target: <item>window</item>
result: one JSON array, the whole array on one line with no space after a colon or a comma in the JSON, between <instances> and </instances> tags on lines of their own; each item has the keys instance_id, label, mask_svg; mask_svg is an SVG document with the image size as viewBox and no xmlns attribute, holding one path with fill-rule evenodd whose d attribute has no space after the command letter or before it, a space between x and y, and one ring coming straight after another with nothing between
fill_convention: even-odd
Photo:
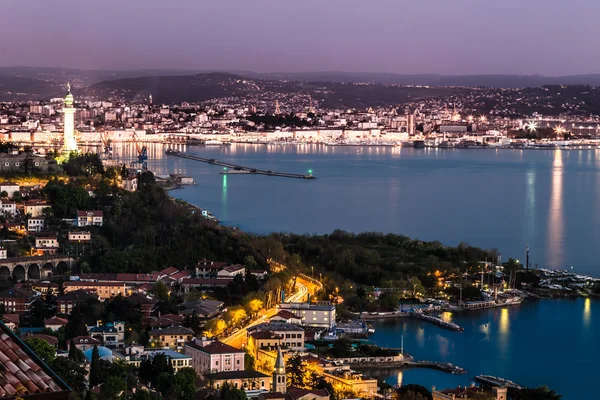
<instances>
[{"instance_id":1,"label":"window","mask_svg":"<svg viewBox=\"0 0 600 400\"><path fill-rule=\"evenodd\" d=\"M236 360L236 364L239 365L240 364L240 360L238 360L240 359Z\"/></svg>"},{"instance_id":2,"label":"window","mask_svg":"<svg viewBox=\"0 0 600 400\"><path fill-rule=\"evenodd\" d=\"M19 162L15 162L15 166L18 166L16 167L20 166L20 163Z\"/></svg>"}]
</instances>

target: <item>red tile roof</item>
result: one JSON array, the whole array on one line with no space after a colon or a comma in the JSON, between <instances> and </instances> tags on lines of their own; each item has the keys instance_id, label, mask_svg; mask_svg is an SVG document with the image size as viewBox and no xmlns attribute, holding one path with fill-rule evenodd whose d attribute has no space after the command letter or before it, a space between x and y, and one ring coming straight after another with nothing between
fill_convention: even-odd
<instances>
[{"instance_id":1,"label":"red tile roof","mask_svg":"<svg viewBox=\"0 0 600 400\"><path fill-rule=\"evenodd\" d=\"M68 320L64 318L57 317L54 317L44 320L44 324L45 326L52 325L66 325L68 322Z\"/></svg>"},{"instance_id":2,"label":"red tile roof","mask_svg":"<svg viewBox=\"0 0 600 400\"><path fill-rule=\"evenodd\" d=\"M180 270L175 267L168 267L160 271L161 274L170 275L171 275L178 272Z\"/></svg>"},{"instance_id":3,"label":"red tile roof","mask_svg":"<svg viewBox=\"0 0 600 400\"><path fill-rule=\"evenodd\" d=\"M244 350L239 349L224 343L220 341L216 341L212 343L205 346L200 346L193 342L185 343L189 346L193 348L201 351L208 354L223 354L240 353L244 353Z\"/></svg>"},{"instance_id":4,"label":"red tile roof","mask_svg":"<svg viewBox=\"0 0 600 400\"><path fill-rule=\"evenodd\" d=\"M303 389L295 387L291 387L287 389L287 398L292 398L290 399L295 400L310 394L321 397L328 397L330 396L329 392L325 389Z\"/></svg>"},{"instance_id":5,"label":"red tile roof","mask_svg":"<svg viewBox=\"0 0 600 400\"><path fill-rule=\"evenodd\" d=\"M2 319L5 321L13 323L18 326L19 324L20 326L20 314L16 313L11 313L7 314L4 314Z\"/></svg>"},{"instance_id":6,"label":"red tile roof","mask_svg":"<svg viewBox=\"0 0 600 400\"><path fill-rule=\"evenodd\" d=\"M183 278L181 283L182 285L203 286L203 285L210 286L227 286L229 282L233 281L233 278L212 279L208 278Z\"/></svg>"},{"instance_id":7,"label":"red tile roof","mask_svg":"<svg viewBox=\"0 0 600 400\"><path fill-rule=\"evenodd\" d=\"M17 337L3 324L0 324L0 398L12 397L19 393L22 396L38 393L51 393L63 392L65 399L70 391L67 385L47 366Z\"/></svg>"},{"instance_id":8,"label":"red tile roof","mask_svg":"<svg viewBox=\"0 0 600 400\"><path fill-rule=\"evenodd\" d=\"M281 336L274 333L275 332L267 331L260 331L256 332L253 332L249 335L256 339L281 339Z\"/></svg>"},{"instance_id":9,"label":"red tile roof","mask_svg":"<svg viewBox=\"0 0 600 400\"><path fill-rule=\"evenodd\" d=\"M95 345L93 344L100 345L101 345L101 342L89 336L78 336L72 339L74 341L75 345L86 344ZM71 340L68 341L68 342L70 346Z\"/></svg>"},{"instance_id":10,"label":"red tile roof","mask_svg":"<svg viewBox=\"0 0 600 400\"><path fill-rule=\"evenodd\" d=\"M89 215L96 217L102 217L103 215L103 211L99 210L94 210L88 211L82 210L78 210L77 212L77 216L80 217L86 217Z\"/></svg>"}]
</instances>

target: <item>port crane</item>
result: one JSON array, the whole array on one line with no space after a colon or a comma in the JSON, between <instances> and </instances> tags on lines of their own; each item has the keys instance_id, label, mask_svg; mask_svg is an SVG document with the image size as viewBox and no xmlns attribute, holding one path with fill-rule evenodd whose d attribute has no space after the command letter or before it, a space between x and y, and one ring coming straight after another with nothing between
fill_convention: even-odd
<instances>
[{"instance_id":1,"label":"port crane","mask_svg":"<svg viewBox=\"0 0 600 400\"><path fill-rule=\"evenodd\" d=\"M141 145L138 137L134 131L132 135L133 142L135 143L137 154L137 160L131 162L129 166L135 167L137 163L140 165L142 170L145 171L147 170L147 148L145 145Z\"/></svg>"},{"instance_id":2,"label":"port crane","mask_svg":"<svg viewBox=\"0 0 600 400\"><path fill-rule=\"evenodd\" d=\"M108 159L112 159L113 157L112 141L106 132L101 132L101 139L103 146L103 153Z\"/></svg>"}]
</instances>

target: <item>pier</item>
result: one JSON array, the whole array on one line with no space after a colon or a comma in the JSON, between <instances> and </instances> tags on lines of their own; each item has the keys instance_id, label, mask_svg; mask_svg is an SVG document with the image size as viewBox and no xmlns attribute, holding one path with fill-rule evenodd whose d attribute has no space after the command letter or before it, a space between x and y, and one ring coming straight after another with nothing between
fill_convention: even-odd
<instances>
[{"instance_id":1,"label":"pier","mask_svg":"<svg viewBox=\"0 0 600 400\"><path fill-rule=\"evenodd\" d=\"M434 324L440 327L461 332L465 330L458 325L452 322L448 322L444 321L440 318L424 314L424 313L416 309L412 314L415 318L429 322Z\"/></svg>"},{"instance_id":2,"label":"pier","mask_svg":"<svg viewBox=\"0 0 600 400\"><path fill-rule=\"evenodd\" d=\"M214 159L209 159L176 151L167 149L166 154L170 156L174 156L220 166L233 169L230 171L224 171L225 174L255 174L290 178L305 179L317 179L312 174L311 170L307 175L280 172L268 170L264 170L232 164Z\"/></svg>"},{"instance_id":3,"label":"pier","mask_svg":"<svg viewBox=\"0 0 600 400\"><path fill-rule=\"evenodd\" d=\"M488 375L480 375L475 377L476 381L484 385L495 387L499 387L503 386L508 388L521 389L522 387L512 381L502 378L492 376Z\"/></svg>"}]
</instances>

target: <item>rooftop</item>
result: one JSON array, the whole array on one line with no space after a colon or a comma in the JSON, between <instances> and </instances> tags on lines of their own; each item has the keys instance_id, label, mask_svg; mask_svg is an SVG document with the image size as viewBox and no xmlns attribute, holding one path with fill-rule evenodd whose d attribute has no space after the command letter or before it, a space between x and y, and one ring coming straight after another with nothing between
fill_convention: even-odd
<instances>
[{"instance_id":1,"label":"rooftop","mask_svg":"<svg viewBox=\"0 0 600 400\"><path fill-rule=\"evenodd\" d=\"M70 391L68 386L17 337L2 323L0 323L0 398L11 397L17 394L24 395L39 393L48 393L65 392L65 399Z\"/></svg>"},{"instance_id":2,"label":"rooftop","mask_svg":"<svg viewBox=\"0 0 600 400\"><path fill-rule=\"evenodd\" d=\"M216 341L203 347L193 342L186 343L186 345L203 352L209 354L221 354L240 353L244 353L244 350L242 350L226 344L220 341Z\"/></svg>"},{"instance_id":3,"label":"rooftop","mask_svg":"<svg viewBox=\"0 0 600 400\"><path fill-rule=\"evenodd\" d=\"M148 332L149 336L174 335L194 335L193 330L178 325L165 328L152 330Z\"/></svg>"},{"instance_id":4,"label":"rooftop","mask_svg":"<svg viewBox=\"0 0 600 400\"><path fill-rule=\"evenodd\" d=\"M34 297L34 293L23 289L17 288L13 288L0 292L0 298L28 299Z\"/></svg>"},{"instance_id":5,"label":"rooftop","mask_svg":"<svg viewBox=\"0 0 600 400\"><path fill-rule=\"evenodd\" d=\"M227 371L215 373L207 374L206 373L205 377L210 380L222 380L245 379L250 379L267 378L270 376L263 373L253 370L246 371L245 369L241 371Z\"/></svg>"}]
</instances>

